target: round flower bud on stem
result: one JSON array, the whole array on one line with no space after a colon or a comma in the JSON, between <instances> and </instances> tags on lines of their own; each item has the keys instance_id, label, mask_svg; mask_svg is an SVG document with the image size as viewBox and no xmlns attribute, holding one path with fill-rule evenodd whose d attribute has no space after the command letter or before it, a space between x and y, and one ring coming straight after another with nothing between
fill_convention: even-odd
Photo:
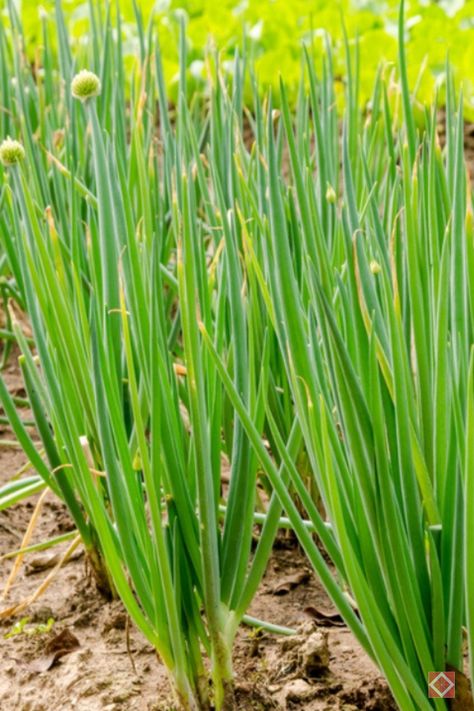
<instances>
[{"instance_id":1,"label":"round flower bud on stem","mask_svg":"<svg viewBox=\"0 0 474 711\"><path fill-rule=\"evenodd\" d=\"M101 85L99 77L95 74L87 70L81 70L73 79L71 85L71 90L73 97L78 99L83 102L84 102L91 98L99 95L101 91Z\"/></svg>"},{"instance_id":2,"label":"round flower bud on stem","mask_svg":"<svg viewBox=\"0 0 474 711\"><path fill-rule=\"evenodd\" d=\"M12 166L22 161L25 156L25 152L21 143L8 137L0 144L0 162L5 166Z\"/></svg>"},{"instance_id":3,"label":"round flower bud on stem","mask_svg":"<svg viewBox=\"0 0 474 711\"><path fill-rule=\"evenodd\" d=\"M380 273L381 271L381 267L379 263L375 260L372 260L370 263L370 269L372 273L372 274L376 275Z\"/></svg>"},{"instance_id":4,"label":"round flower bud on stem","mask_svg":"<svg viewBox=\"0 0 474 711\"><path fill-rule=\"evenodd\" d=\"M337 197L336 192L334 188L331 184L327 183L326 198L327 202L331 204L335 204Z\"/></svg>"}]
</instances>

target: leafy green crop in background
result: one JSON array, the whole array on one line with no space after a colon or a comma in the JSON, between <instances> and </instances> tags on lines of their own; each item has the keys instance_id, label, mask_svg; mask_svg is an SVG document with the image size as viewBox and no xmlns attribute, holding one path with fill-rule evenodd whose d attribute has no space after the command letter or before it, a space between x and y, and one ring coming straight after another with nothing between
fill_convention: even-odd
<instances>
[{"instance_id":1,"label":"leafy green crop in background","mask_svg":"<svg viewBox=\"0 0 474 711\"><path fill-rule=\"evenodd\" d=\"M261 85L271 84L277 92L279 71L283 71L294 102L300 75L300 44L313 41L313 52L321 57L324 33L329 33L335 42L336 70L343 76L344 59L341 12L350 40L360 37L361 99L367 101L370 96L374 73L381 60L394 61L396 57L396 18L399 4L397 0L342 0L338 2L326 0L231 0L143 0L137 4L146 26L153 12L160 34L166 75L172 97L176 89L178 72L177 37L180 11L184 11L188 19L189 57L190 74L198 86L205 76L204 49L210 37L228 60L232 58L245 33L248 46L254 56ZM408 74L412 86L418 85L417 95L420 101L430 100L436 83L443 79L446 56L449 52L457 84L463 83L467 115L474 118L474 0L442 0L436 3L425 0L412 0L407 9L407 40ZM30 48L41 43L40 13L44 11L54 20L52 0L46 0L39 10L36 0L16 0L15 5L20 8ZM76 47L76 55L79 62L88 22L89 2L66 0L63 5ZM129 52L131 61L138 43L133 0L118 0L124 17L123 27L125 50ZM426 70L419 76L419 67L426 62ZM94 7L106 4L94 2ZM1 0L0 4L7 5L7 0Z\"/></svg>"},{"instance_id":2,"label":"leafy green crop in background","mask_svg":"<svg viewBox=\"0 0 474 711\"><path fill-rule=\"evenodd\" d=\"M245 35L248 47L254 57L261 85L270 84L278 91L279 70L283 72L294 101L300 76L300 42L313 43L313 51L317 57L322 55L322 39L327 31L335 42L336 68L343 77L343 31L341 23L342 9L349 39L360 38L361 99L369 100L375 72L381 60L392 61L396 58L396 17L399 3L395 0L342 0L338 3L325 0L244 0L224 0L218 3L212 0L143 0L138 5L146 26L153 12L160 31L166 75L172 97L177 84L178 68L176 45L180 14L184 11L188 19L189 67L191 78L198 88L205 78L204 49L210 40L221 50L225 67L231 67L230 61ZM472 67L474 63L474 0L447 0L437 3L420 0L409 4L407 46L409 78L412 86L418 85L419 100L429 100L438 79L443 76L447 52L454 68L456 81L463 84L468 116L474 116L474 86L472 80ZM29 45L41 44L40 14L44 12L54 23L54 2L47 0L40 9L34 0L18 0L14 3L20 8ZM76 42L76 57L79 65L88 23L89 3L67 0L63 3L71 33ZM126 53L132 58L139 52L133 0L118 0L125 19L123 29ZM427 69L419 77L419 68L425 61Z\"/></svg>"}]
</instances>

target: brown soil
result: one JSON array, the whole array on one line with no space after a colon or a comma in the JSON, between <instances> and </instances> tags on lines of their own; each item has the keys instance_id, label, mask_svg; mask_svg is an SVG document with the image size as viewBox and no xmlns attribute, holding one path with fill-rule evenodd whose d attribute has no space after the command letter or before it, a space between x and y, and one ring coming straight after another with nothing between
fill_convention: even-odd
<instances>
[{"instance_id":1,"label":"brown soil","mask_svg":"<svg viewBox=\"0 0 474 711\"><path fill-rule=\"evenodd\" d=\"M88 574L84 555L77 556L62 568L41 598L17 618L0 623L1 646L0 663L0 711L172 711L173 705L165 671L150 646L134 628L128 629L127 619L119 602L106 602L97 591ZM329 711L362 709L384 711L396 708L385 683L373 664L338 618L321 586L291 537L284 536L278 540L268 571L249 613L275 623L301 628L297 639L283 638L242 626L236 642L234 661L237 683L237 709L244 711L282 710ZM19 546L35 506L37 497L0 513L0 555ZM0 601L0 609L33 593L50 570L34 571L59 551L55 550L27 556L7 600ZM45 501L33 540L40 541L71 529L71 522L63 505L50 494ZM5 482L25 463L21 450L0 448L0 483ZM13 364L6 375L13 392L21 391L21 380ZM7 639L3 636L12 630L15 623L24 616L30 617L25 630ZM52 640L60 649L68 642L72 650L52 663ZM0 590L7 578L12 562L0 562ZM55 622L47 633L37 627L52 618ZM0 439L11 439L12 435L5 428ZM64 552L68 543L58 549Z\"/></svg>"}]
</instances>

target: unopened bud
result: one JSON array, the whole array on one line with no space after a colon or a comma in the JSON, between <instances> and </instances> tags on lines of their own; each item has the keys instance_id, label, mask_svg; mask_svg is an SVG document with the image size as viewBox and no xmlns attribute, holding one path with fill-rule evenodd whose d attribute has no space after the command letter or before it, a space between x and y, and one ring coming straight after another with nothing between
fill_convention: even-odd
<instances>
[{"instance_id":1,"label":"unopened bud","mask_svg":"<svg viewBox=\"0 0 474 711\"><path fill-rule=\"evenodd\" d=\"M336 192L332 185L328 183L327 186L326 195L326 199L328 203L334 204L336 201L337 197Z\"/></svg>"},{"instance_id":2,"label":"unopened bud","mask_svg":"<svg viewBox=\"0 0 474 711\"><path fill-rule=\"evenodd\" d=\"M73 97L78 99L83 102L84 102L91 98L99 95L101 91L101 83L99 77L95 74L87 70L81 70L73 79L71 85L71 90Z\"/></svg>"},{"instance_id":3,"label":"unopened bud","mask_svg":"<svg viewBox=\"0 0 474 711\"><path fill-rule=\"evenodd\" d=\"M25 151L21 143L8 137L0 144L0 161L5 166L12 166L22 161L25 157Z\"/></svg>"},{"instance_id":4,"label":"unopened bud","mask_svg":"<svg viewBox=\"0 0 474 711\"><path fill-rule=\"evenodd\" d=\"M381 267L379 263L375 260L372 260L370 263L370 271L375 275L380 273L381 271Z\"/></svg>"}]
</instances>

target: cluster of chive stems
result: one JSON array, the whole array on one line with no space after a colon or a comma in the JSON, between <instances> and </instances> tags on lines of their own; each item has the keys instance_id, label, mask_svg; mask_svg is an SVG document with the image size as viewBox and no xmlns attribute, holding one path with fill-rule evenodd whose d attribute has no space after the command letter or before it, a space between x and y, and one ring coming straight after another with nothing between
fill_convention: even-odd
<instances>
[{"instance_id":1,"label":"cluster of chive stems","mask_svg":"<svg viewBox=\"0 0 474 711\"><path fill-rule=\"evenodd\" d=\"M437 137L437 101L421 112L408 86L403 38L404 6L400 8L398 76L383 66L375 79L370 111L361 110L358 92L358 55L346 43L347 79L342 97L336 91L329 40L318 73L311 48L304 50L304 70L295 106L290 105L283 80L278 97L266 96L245 60L237 57L231 79L222 77L216 58L209 57L209 91L195 98L187 91L186 30L181 28L179 91L174 107L169 102L158 46L137 15L140 55L126 99L123 49L108 17L104 26L94 25L93 49L103 71L76 73L61 8L57 1L58 53L70 96L53 89L51 52L45 48L44 90L35 83L21 50L21 27L14 16L12 54L0 33L0 57L12 56L17 85L7 107L22 131L23 142L6 137L0 145L2 166L0 241L20 302L31 324L32 342L11 315L11 327L21 355L19 360L41 452L0 377L0 400L14 432L36 473L0 492L0 505L47 486L66 504L101 586L121 598L130 618L155 648L168 671L178 707L186 711L235 709L232 646L241 621L284 635L294 631L246 614L264 575L278 529L290 526L328 594L363 649L379 666L401 711L425 711L435 706L427 694L427 672L451 668L464 679L466 653L474 676L474 234L471 191L463 155L463 107L448 65L445 84L446 144L442 150ZM67 127L59 139L51 129L52 116ZM229 473L229 487L222 487L222 473Z\"/></svg>"}]
</instances>

